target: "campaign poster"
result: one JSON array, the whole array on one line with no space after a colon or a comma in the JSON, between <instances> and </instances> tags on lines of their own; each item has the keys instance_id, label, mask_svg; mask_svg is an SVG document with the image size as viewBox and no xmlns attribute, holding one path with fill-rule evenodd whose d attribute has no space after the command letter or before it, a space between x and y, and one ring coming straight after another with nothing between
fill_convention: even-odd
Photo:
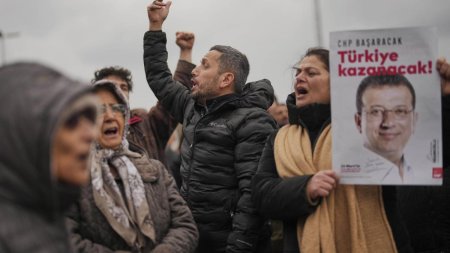
<instances>
[{"instance_id":1,"label":"campaign poster","mask_svg":"<svg viewBox=\"0 0 450 253\"><path fill-rule=\"evenodd\" d=\"M331 32L330 37L330 76L333 148L332 152L333 168L339 176L341 184L388 185L441 185L443 176L442 157L441 91L439 75L436 69L438 42L436 29L429 27L406 28Z\"/></svg>"}]
</instances>

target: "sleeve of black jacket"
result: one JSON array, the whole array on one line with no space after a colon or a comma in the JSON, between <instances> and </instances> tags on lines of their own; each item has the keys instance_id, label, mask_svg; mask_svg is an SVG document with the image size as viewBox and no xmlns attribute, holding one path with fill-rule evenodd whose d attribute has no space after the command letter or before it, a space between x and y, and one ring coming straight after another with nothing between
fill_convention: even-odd
<instances>
[{"instance_id":1,"label":"sleeve of black jacket","mask_svg":"<svg viewBox=\"0 0 450 253\"><path fill-rule=\"evenodd\" d=\"M256 171L259 159L264 146L265 141L270 134L276 128L276 124L266 111L262 110L256 110L248 115L246 119L236 131L235 135L237 140L235 151L235 167L238 180L240 196L238 200L236 209L233 218L232 231L229 236L227 242L227 252L254 252L255 247L257 246L258 236L265 221L256 210L251 200L251 180Z\"/></svg>"},{"instance_id":2,"label":"sleeve of black jacket","mask_svg":"<svg viewBox=\"0 0 450 253\"><path fill-rule=\"evenodd\" d=\"M189 89L182 84L174 80L167 63L168 55L166 47L167 40L165 32L159 31L147 31L144 36L144 65L148 84L160 102L178 122L182 122L184 111L188 103L191 99Z\"/></svg>"},{"instance_id":3,"label":"sleeve of black jacket","mask_svg":"<svg viewBox=\"0 0 450 253\"><path fill-rule=\"evenodd\" d=\"M273 133L268 139L259 162L258 169L252 181L252 197L255 204L259 211L266 216L273 219L286 220L296 220L301 217L307 216L314 211L316 207L310 204L306 197L306 185L312 175L294 177L285 179L281 179L278 174L276 168L273 147L276 133Z\"/></svg>"}]
</instances>

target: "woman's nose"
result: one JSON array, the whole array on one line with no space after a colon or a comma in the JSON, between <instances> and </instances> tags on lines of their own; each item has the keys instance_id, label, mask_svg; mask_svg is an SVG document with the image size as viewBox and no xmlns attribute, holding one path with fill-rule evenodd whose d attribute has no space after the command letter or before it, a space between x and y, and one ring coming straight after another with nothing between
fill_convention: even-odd
<instances>
[{"instance_id":1,"label":"woman's nose","mask_svg":"<svg viewBox=\"0 0 450 253\"><path fill-rule=\"evenodd\" d=\"M297 83L299 82L303 82L305 81L304 74L303 72L298 72L300 73L296 74L295 78Z\"/></svg>"},{"instance_id":2,"label":"woman's nose","mask_svg":"<svg viewBox=\"0 0 450 253\"><path fill-rule=\"evenodd\" d=\"M98 130L94 122L91 121L83 118L81 122L83 131L82 130L83 135L83 139L90 144L92 142L96 139L98 132Z\"/></svg>"},{"instance_id":3,"label":"woman's nose","mask_svg":"<svg viewBox=\"0 0 450 253\"><path fill-rule=\"evenodd\" d=\"M104 117L105 119L109 119L114 117L114 113L111 108L112 107L107 106L109 107L106 107L106 109L104 113Z\"/></svg>"}]
</instances>

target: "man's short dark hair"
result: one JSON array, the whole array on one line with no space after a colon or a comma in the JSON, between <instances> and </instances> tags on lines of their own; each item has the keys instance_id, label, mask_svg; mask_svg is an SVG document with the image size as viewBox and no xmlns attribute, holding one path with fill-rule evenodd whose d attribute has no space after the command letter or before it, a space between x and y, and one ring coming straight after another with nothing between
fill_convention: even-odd
<instances>
[{"instance_id":1,"label":"man's short dark hair","mask_svg":"<svg viewBox=\"0 0 450 253\"><path fill-rule=\"evenodd\" d=\"M246 82L249 72L250 68L249 63L247 58L244 54L237 50L229 46L215 45L210 50L210 51L214 50L219 52L222 54L219 58L219 73L221 74L228 71L234 73L234 88L236 93L241 93L244 86Z\"/></svg>"},{"instance_id":2,"label":"man's short dark hair","mask_svg":"<svg viewBox=\"0 0 450 253\"><path fill-rule=\"evenodd\" d=\"M130 91L132 91L133 85L131 72L127 69L119 66L111 66L109 67L105 67L94 72L94 79L92 79L92 83L103 79L111 75L116 76L122 79L127 83L129 92Z\"/></svg>"},{"instance_id":3,"label":"man's short dark hair","mask_svg":"<svg viewBox=\"0 0 450 253\"><path fill-rule=\"evenodd\" d=\"M409 90L412 97L412 103L413 109L415 109L416 97L415 91L412 85L407 78L399 74L393 75L383 75L367 76L361 81L357 90L356 101L357 113L361 113L363 105L362 98L365 91L369 88L379 88L385 86L391 87L395 87L404 86Z\"/></svg>"}]
</instances>

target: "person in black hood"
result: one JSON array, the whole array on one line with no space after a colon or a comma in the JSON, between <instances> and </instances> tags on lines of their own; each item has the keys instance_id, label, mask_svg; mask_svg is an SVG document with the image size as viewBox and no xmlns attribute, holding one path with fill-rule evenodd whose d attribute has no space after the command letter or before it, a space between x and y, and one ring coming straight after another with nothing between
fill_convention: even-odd
<instances>
[{"instance_id":1,"label":"person in black hood","mask_svg":"<svg viewBox=\"0 0 450 253\"><path fill-rule=\"evenodd\" d=\"M90 87L71 80L53 69L34 63L17 63L0 68L0 123L0 138L2 142L0 157L0 252L28 253L33 252L51 253L55 252L71 252L63 220L63 212L78 196L78 187L87 182L89 176L87 168L88 158L91 144L95 137L97 108L96 98L90 92Z\"/></svg>"},{"instance_id":2,"label":"person in black hood","mask_svg":"<svg viewBox=\"0 0 450 253\"><path fill-rule=\"evenodd\" d=\"M276 127L276 123L266 111L273 101L273 90L268 80L245 84L250 66L246 56L234 48L227 46L214 46L203 58L200 65L192 70L192 89L188 89L174 80L167 66L166 35L161 30L163 20L167 17L170 4L155 0L148 8L148 15L150 22L150 29L144 36L144 60L147 79L149 85L162 105L172 114L177 121L183 124L183 139L181 149L181 176L182 180L180 192L191 209L200 233L198 253L240 252L266 252L270 250L270 233L261 216L255 209L251 200L250 182L255 172L266 138Z\"/></svg>"}]
</instances>

